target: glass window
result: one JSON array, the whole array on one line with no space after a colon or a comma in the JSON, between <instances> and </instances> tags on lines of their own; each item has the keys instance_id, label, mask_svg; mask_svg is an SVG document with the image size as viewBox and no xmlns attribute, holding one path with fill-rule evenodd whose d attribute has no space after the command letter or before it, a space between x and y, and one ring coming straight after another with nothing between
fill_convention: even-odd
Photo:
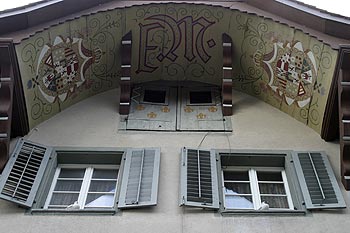
<instances>
[{"instance_id":1,"label":"glass window","mask_svg":"<svg viewBox=\"0 0 350 233\"><path fill-rule=\"evenodd\" d=\"M261 170L257 168L250 168L246 170L242 170L231 168L228 170L223 170L223 174L225 206L226 209L241 209L264 210L268 210L283 209L287 210L294 209L284 169L271 168L271 170L265 168Z\"/></svg>"},{"instance_id":2,"label":"glass window","mask_svg":"<svg viewBox=\"0 0 350 233\"><path fill-rule=\"evenodd\" d=\"M211 104L213 102L212 99L212 95L211 91L190 91L189 95L190 99L190 104Z\"/></svg>"},{"instance_id":3,"label":"glass window","mask_svg":"<svg viewBox=\"0 0 350 233\"><path fill-rule=\"evenodd\" d=\"M252 193L250 184L248 171L227 171L223 173L224 179L224 184L225 190L224 188L225 200L225 206L236 209L252 209L254 208L253 204Z\"/></svg>"},{"instance_id":4,"label":"glass window","mask_svg":"<svg viewBox=\"0 0 350 233\"><path fill-rule=\"evenodd\" d=\"M144 95L143 102L150 103L154 103L165 104L166 102L166 94L167 94L165 90L146 90L148 89L144 90Z\"/></svg>"},{"instance_id":5,"label":"glass window","mask_svg":"<svg viewBox=\"0 0 350 233\"><path fill-rule=\"evenodd\" d=\"M47 209L78 209L101 208L112 208L114 207L118 177L118 167L114 166L94 166L82 167L78 165L63 165L57 167L55 176L44 208Z\"/></svg>"}]
</instances>

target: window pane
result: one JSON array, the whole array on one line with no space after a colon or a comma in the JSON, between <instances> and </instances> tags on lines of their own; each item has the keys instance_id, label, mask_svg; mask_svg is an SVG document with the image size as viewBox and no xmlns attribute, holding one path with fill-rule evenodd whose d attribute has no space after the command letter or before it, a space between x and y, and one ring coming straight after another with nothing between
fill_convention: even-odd
<instances>
[{"instance_id":1,"label":"window pane","mask_svg":"<svg viewBox=\"0 0 350 233\"><path fill-rule=\"evenodd\" d=\"M118 170L116 169L94 169L93 175L92 178L95 179L117 179L118 174Z\"/></svg>"},{"instance_id":2,"label":"window pane","mask_svg":"<svg viewBox=\"0 0 350 233\"><path fill-rule=\"evenodd\" d=\"M261 194L286 194L284 186L284 184L268 184L260 183L259 185L259 189Z\"/></svg>"},{"instance_id":3,"label":"window pane","mask_svg":"<svg viewBox=\"0 0 350 233\"><path fill-rule=\"evenodd\" d=\"M224 174L224 179L225 181L229 180L234 181L249 181L249 178L248 171L225 171Z\"/></svg>"},{"instance_id":4,"label":"window pane","mask_svg":"<svg viewBox=\"0 0 350 233\"><path fill-rule=\"evenodd\" d=\"M89 192L114 192L116 187L116 182L114 181L91 181L90 187L89 188Z\"/></svg>"},{"instance_id":5,"label":"window pane","mask_svg":"<svg viewBox=\"0 0 350 233\"><path fill-rule=\"evenodd\" d=\"M79 194L74 194L58 193L54 193L52 196L51 200L50 205L67 205L67 206L74 203L74 202L78 200Z\"/></svg>"},{"instance_id":6,"label":"window pane","mask_svg":"<svg viewBox=\"0 0 350 233\"><path fill-rule=\"evenodd\" d=\"M248 183L229 183L225 182L225 194L250 194L251 192L250 188L250 184Z\"/></svg>"},{"instance_id":7,"label":"window pane","mask_svg":"<svg viewBox=\"0 0 350 233\"><path fill-rule=\"evenodd\" d=\"M88 194L85 207L111 207L115 204L113 202L114 196L114 194Z\"/></svg>"},{"instance_id":8,"label":"window pane","mask_svg":"<svg viewBox=\"0 0 350 233\"><path fill-rule=\"evenodd\" d=\"M225 196L225 204L226 208L243 209L252 209L254 208L252 198L251 196L243 196L245 197L239 196Z\"/></svg>"},{"instance_id":9,"label":"window pane","mask_svg":"<svg viewBox=\"0 0 350 233\"><path fill-rule=\"evenodd\" d=\"M191 91L190 94L190 104L208 104L212 103L212 98L211 91Z\"/></svg>"},{"instance_id":10,"label":"window pane","mask_svg":"<svg viewBox=\"0 0 350 233\"><path fill-rule=\"evenodd\" d=\"M166 97L166 91L160 90L145 90L144 93L144 97L143 101L145 102L156 103L165 103Z\"/></svg>"},{"instance_id":11,"label":"window pane","mask_svg":"<svg viewBox=\"0 0 350 233\"><path fill-rule=\"evenodd\" d=\"M257 172L258 180L261 181L283 181L282 178L281 172L280 171L276 172L263 172L259 171Z\"/></svg>"},{"instance_id":12,"label":"window pane","mask_svg":"<svg viewBox=\"0 0 350 233\"><path fill-rule=\"evenodd\" d=\"M62 168L60 172L59 178L83 178L85 173L85 169L72 169Z\"/></svg>"},{"instance_id":13,"label":"window pane","mask_svg":"<svg viewBox=\"0 0 350 233\"><path fill-rule=\"evenodd\" d=\"M82 181L63 180L58 180L57 182L54 190L57 191L80 191L82 182Z\"/></svg>"},{"instance_id":14,"label":"window pane","mask_svg":"<svg viewBox=\"0 0 350 233\"><path fill-rule=\"evenodd\" d=\"M269 205L269 208L289 208L287 197L281 197L265 196L261 196L261 200L263 203L263 201Z\"/></svg>"}]
</instances>

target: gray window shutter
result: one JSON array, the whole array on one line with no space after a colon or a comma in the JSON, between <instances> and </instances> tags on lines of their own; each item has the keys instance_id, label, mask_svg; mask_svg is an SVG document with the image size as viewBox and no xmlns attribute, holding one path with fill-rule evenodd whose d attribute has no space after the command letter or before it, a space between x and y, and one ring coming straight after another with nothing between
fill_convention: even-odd
<instances>
[{"instance_id":1,"label":"gray window shutter","mask_svg":"<svg viewBox=\"0 0 350 233\"><path fill-rule=\"evenodd\" d=\"M218 182L215 151L191 149L183 148L182 153L181 176L181 196L180 205L196 207L219 209L219 205Z\"/></svg>"},{"instance_id":2,"label":"gray window shutter","mask_svg":"<svg viewBox=\"0 0 350 233\"><path fill-rule=\"evenodd\" d=\"M293 159L301 189L304 197L305 203L307 209L314 209L337 208L347 208L345 203L336 179L326 154L322 152L293 152Z\"/></svg>"},{"instance_id":3,"label":"gray window shutter","mask_svg":"<svg viewBox=\"0 0 350 233\"><path fill-rule=\"evenodd\" d=\"M17 144L15 149L10 158L2 174L0 182L0 198L13 202L25 207L31 207L32 205L40 183L53 150L51 148L32 142L22 139L20 139Z\"/></svg>"},{"instance_id":4,"label":"gray window shutter","mask_svg":"<svg viewBox=\"0 0 350 233\"><path fill-rule=\"evenodd\" d=\"M121 188L119 198L118 204L118 208L132 208L146 206L152 206L157 204L158 184L159 179L160 159L160 148L147 148L145 149L128 149L126 154L122 178Z\"/></svg>"}]
</instances>

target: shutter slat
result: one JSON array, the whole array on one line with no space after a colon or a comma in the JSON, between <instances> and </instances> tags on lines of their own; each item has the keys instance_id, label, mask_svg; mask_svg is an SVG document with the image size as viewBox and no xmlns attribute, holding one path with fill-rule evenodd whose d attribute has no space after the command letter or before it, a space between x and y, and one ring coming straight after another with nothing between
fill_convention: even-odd
<instances>
[{"instance_id":1,"label":"shutter slat","mask_svg":"<svg viewBox=\"0 0 350 233\"><path fill-rule=\"evenodd\" d=\"M309 209L340 208L347 208L331 166L325 153L321 152L293 152L293 159L297 174L305 201L306 208Z\"/></svg>"},{"instance_id":2,"label":"shutter slat","mask_svg":"<svg viewBox=\"0 0 350 233\"><path fill-rule=\"evenodd\" d=\"M189 149L183 148L182 153L181 180L181 196L180 205L183 205L195 207L210 208L218 209L219 207L217 175L216 162L216 157L214 151L203 150Z\"/></svg>"},{"instance_id":3,"label":"shutter slat","mask_svg":"<svg viewBox=\"0 0 350 233\"><path fill-rule=\"evenodd\" d=\"M0 182L0 198L16 203L25 207L31 207L33 203L37 190L43 176L46 167L53 150L51 148L41 145L22 139L20 139L17 144L15 149L3 172Z\"/></svg>"},{"instance_id":4,"label":"shutter slat","mask_svg":"<svg viewBox=\"0 0 350 233\"><path fill-rule=\"evenodd\" d=\"M118 205L119 208L131 208L156 205L157 203L158 182L159 178L160 158L160 149L131 149L127 150L122 180L121 188Z\"/></svg>"}]
</instances>

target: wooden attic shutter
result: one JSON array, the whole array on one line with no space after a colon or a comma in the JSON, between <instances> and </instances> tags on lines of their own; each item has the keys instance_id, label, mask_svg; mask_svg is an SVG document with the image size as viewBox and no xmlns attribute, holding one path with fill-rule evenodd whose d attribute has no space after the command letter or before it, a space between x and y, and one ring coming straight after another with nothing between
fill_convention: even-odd
<instances>
[{"instance_id":1,"label":"wooden attic shutter","mask_svg":"<svg viewBox=\"0 0 350 233\"><path fill-rule=\"evenodd\" d=\"M196 207L219 209L218 187L216 161L216 156L214 151L204 150L191 149L183 148L182 154L181 177L181 196L180 205Z\"/></svg>"},{"instance_id":2,"label":"wooden attic shutter","mask_svg":"<svg viewBox=\"0 0 350 233\"><path fill-rule=\"evenodd\" d=\"M20 139L2 174L0 182L0 198L13 202L25 207L32 207L33 202L47 165L51 154L52 154L52 148L40 145L26 140Z\"/></svg>"},{"instance_id":3,"label":"wooden attic shutter","mask_svg":"<svg viewBox=\"0 0 350 233\"><path fill-rule=\"evenodd\" d=\"M293 152L293 159L301 189L304 197L305 203L307 209L314 209L337 208L346 208L346 206L336 179L327 157L323 152Z\"/></svg>"},{"instance_id":4,"label":"wooden attic shutter","mask_svg":"<svg viewBox=\"0 0 350 233\"><path fill-rule=\"evenodd\" d=\"M160 149L148 148L146 149L128 149L126 155L122 179L120 194L118 204L118 208L132 208L146 206L152 206L157 204L158 184L159 177L160 159Z\"/></svg>"}]
</instances>

